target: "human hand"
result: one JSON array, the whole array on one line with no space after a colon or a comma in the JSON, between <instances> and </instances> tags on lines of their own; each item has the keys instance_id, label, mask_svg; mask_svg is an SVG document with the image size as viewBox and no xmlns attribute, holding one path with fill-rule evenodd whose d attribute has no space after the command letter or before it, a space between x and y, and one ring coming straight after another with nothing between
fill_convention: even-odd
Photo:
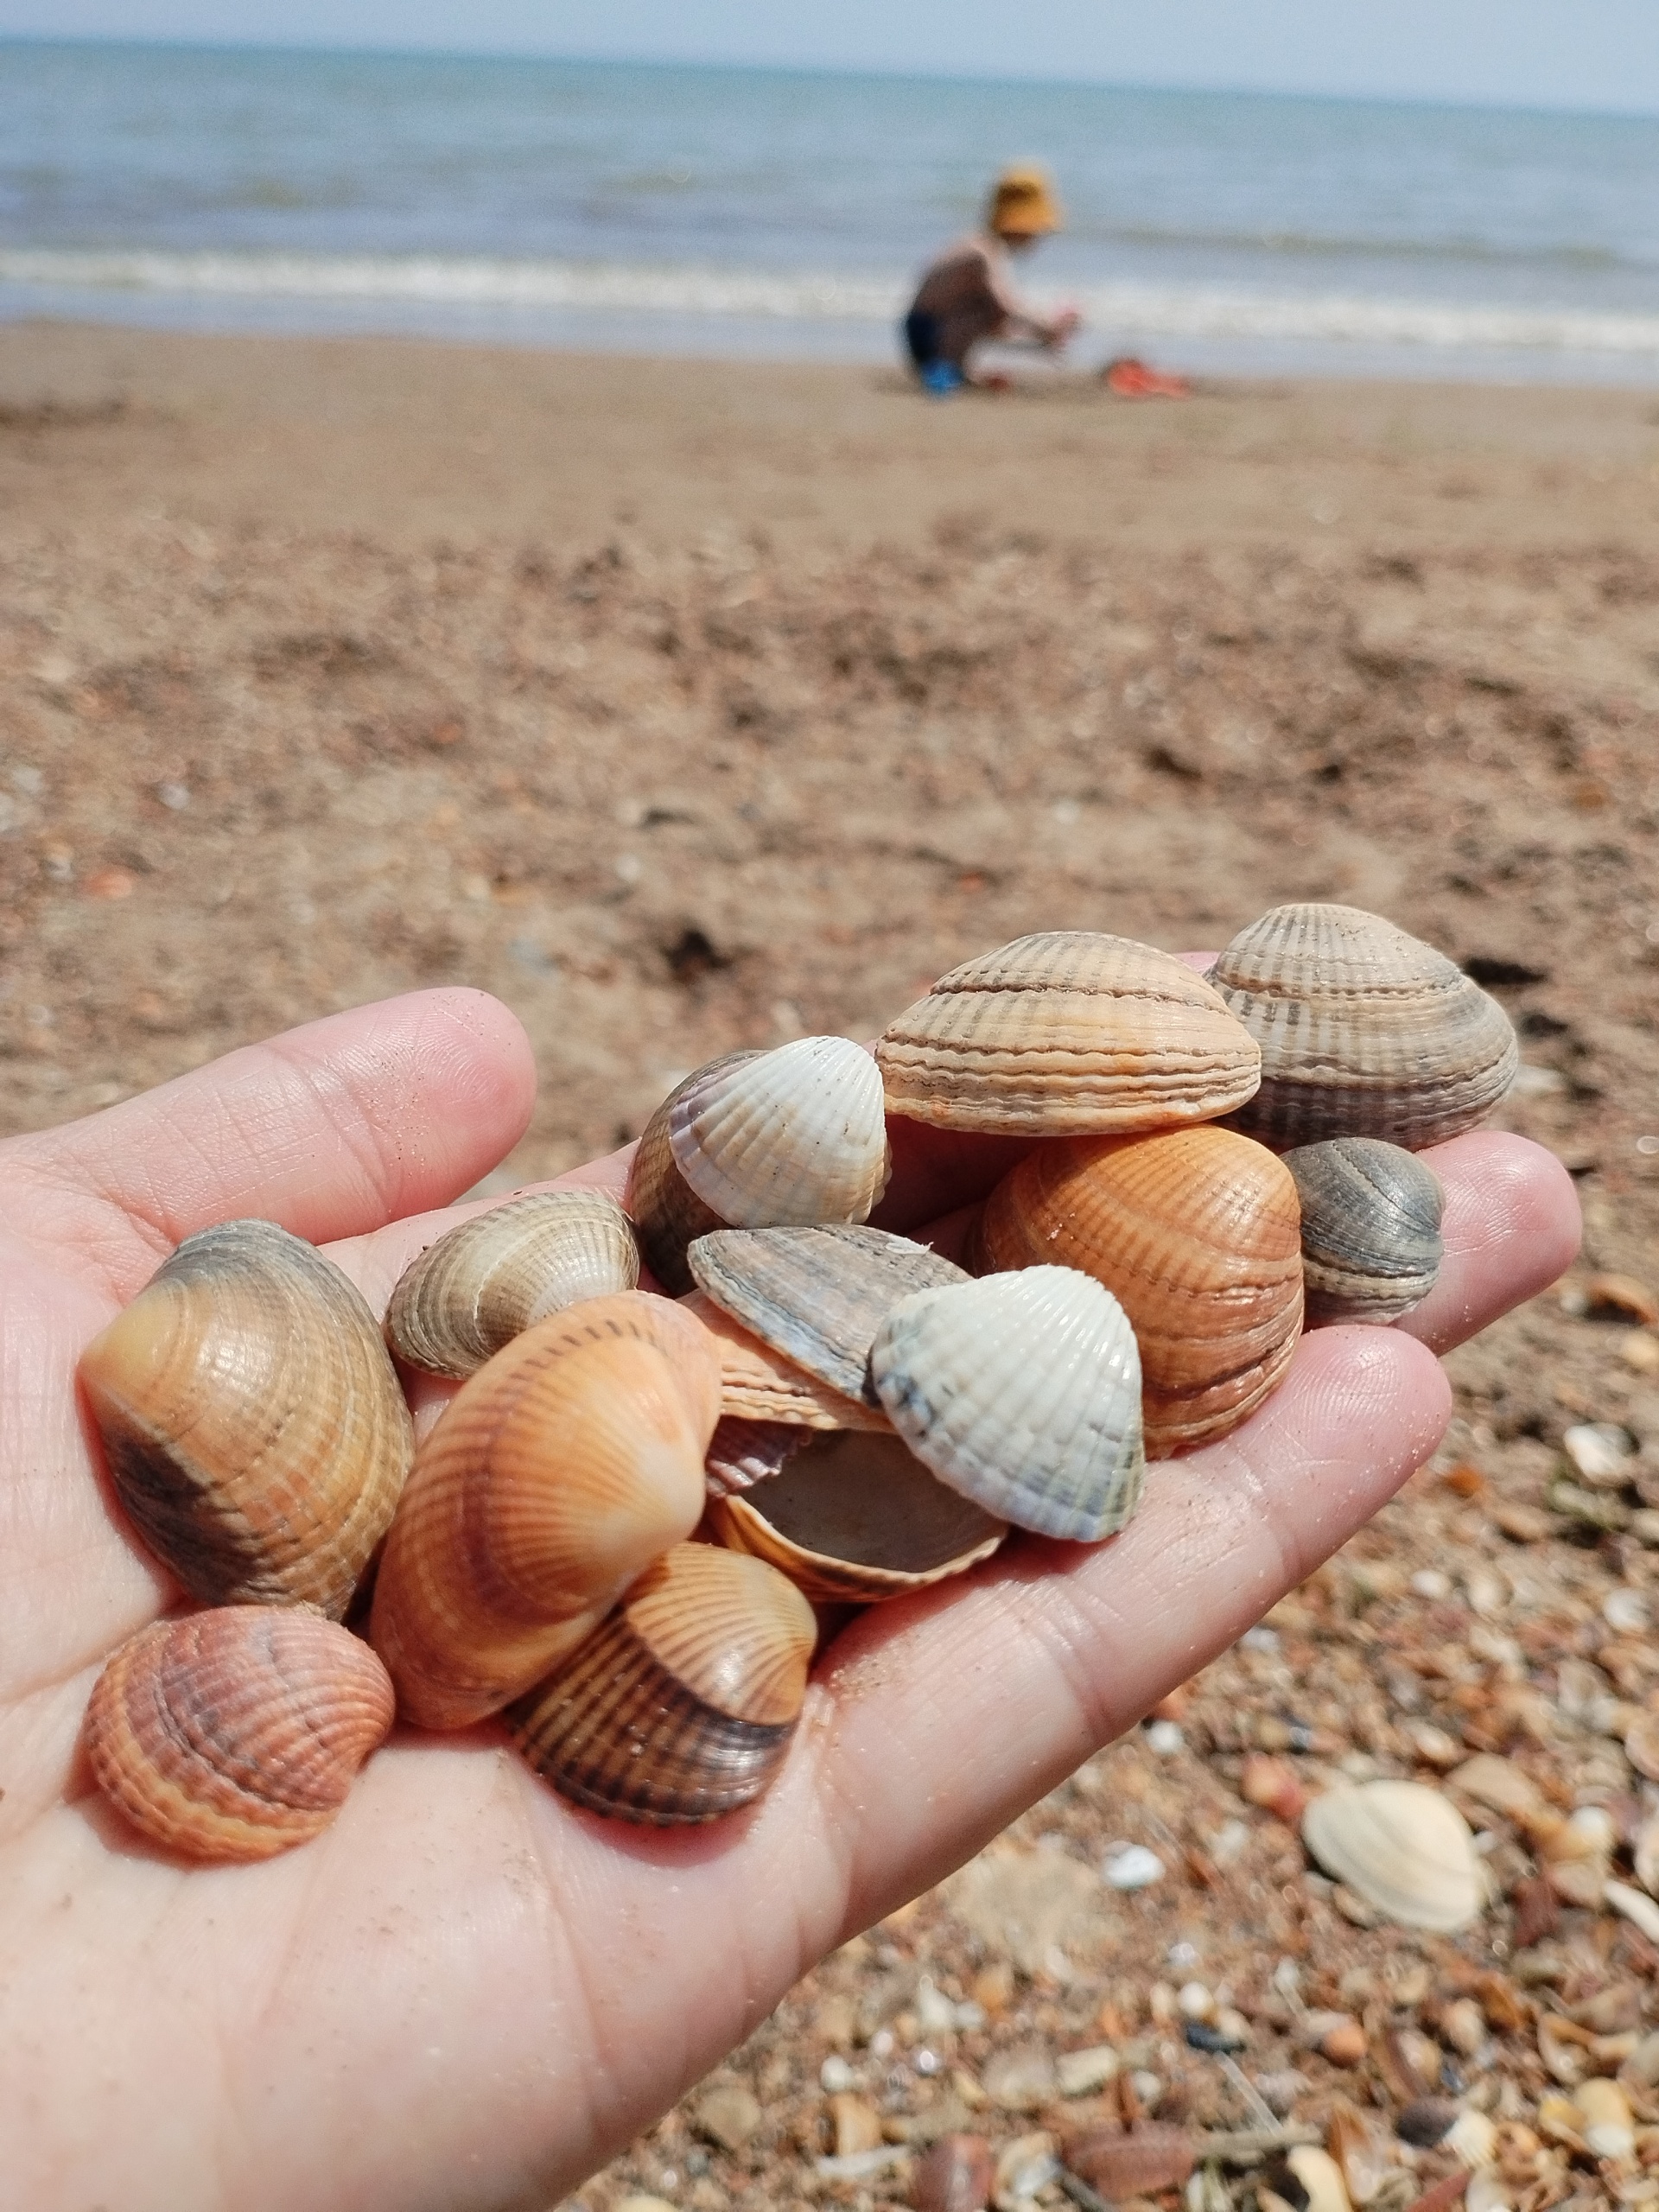
<instances>
[{"instance_id":1,"label":"human hand","mask_svg":"<svg viewBox=\"0 0 1659 2212\"><path fill-rule=\"evenodd\" d=\"M1074 307L1068 305L1059 309L1050 321L1044 343L1054 351L1063 348L1081 326L1083 319L1080 311Z\"/></svg>"},{"instance_id":2,"label":"human hand","mask_svg":"<svg viewBox=\"0 0 1659 2212\"><path fill-rule=\"evenodd\" d=\"M1450 1399L1433 1356L1554 1278L1577 1248L1573 1187L1552 1156L1512 1135L1471 1134L1430 1154L1446 1187L1446 1264L1433 1298L1396 1329L1326 1329L1304 1339L1282 1389L1225 1443L1153 1469L1141 1512L1117 1540L1088 1549L1023 1537L969 1577L858 1616L823 1658L784 1771L753 1811L705 1830L664 1834L596 1820L554 1797L487 1727L446 1738L400 1731L369 1764L334 1827L305 1847L254 1866L188 1867L149 1848L95 1794L78 1741L88 1693L108 1652L179 1598L114 1505L73 1389L78 1353L181 1237L215 1220L262 1214L321 1244L382 1308L402 1266L454 1217L433 1214L505 1154L526 1125L534 1085L529 1048L511 1014L480 993L440 990L328 1018L81 1122L0 1145L0 1336L5 1405L0 1425L0 2202L43 2212L118 2202L126 2212L423 2212L548 2205L615 2152L748 2031L817 1957L941 1876L1230 1642L1372 1514L1435 1446ZM912 1228L982 1196L1011 1157L1003 1144L899 1124L886 1222ZM563 1178L621 1190L626 1154Z\"/></svg>"}]
</instances>

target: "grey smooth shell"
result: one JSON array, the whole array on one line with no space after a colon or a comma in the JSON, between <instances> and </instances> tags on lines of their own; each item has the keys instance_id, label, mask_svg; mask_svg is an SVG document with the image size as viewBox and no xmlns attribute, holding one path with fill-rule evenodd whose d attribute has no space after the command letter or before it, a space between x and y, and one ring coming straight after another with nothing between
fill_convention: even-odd
<instances>
[{"instance_id":1,"label":"grey smooth shell","mask_svg":"<svg viewBox=\"0 0 1659 2212\"><path fill-rule=\"evenodd\" d=\"M916 1290L969 1281L964 1270L909 1239L867 1226L827 1225L750 1230L722 1230L698 1237L688 1249L690 1270L706 1295L767 1344L847 1396L877 1404L868 1373L870 1346L890 1308Z\"/></svg>"},{"instance_id":2,"label":"grey smooth shell","mask_svg":"<svg viewBox=\"0 0 1659 2212\"><path fill-rule=\"evenodd\" d=\"M1433 1287L1442 1255L1440 1229L1444 1192L1433 1171L1414 1154L1376 1138L1345 1137L1295 1148L1284 1155L1284 1164L1296 1182L1302 1209L1302 1241L1306 1317L1310 1325L1342 1321L1389 1322L1419 1304Z\"/></svg>"},{"instance_id":3,"label":"grey smooth shell","mask_svg":"<svg viewBox=\"0 0 1659 2212\"><path fill-rule=\"evenodd\" d=\"M632 1225L617 1201L601 1191L575 1189L526 1194L461 1224L427 1248L406 1270L392 1294L385 1325L387 1341L400 1358L419 1369L458 1378L468 1377L515 1336L567 1306L637 1287L641 1260Z\"/></svg>"},{"instance_id":4,"label":"grey smooth shell","mask_svg":"<svg viewBox=\"0 0 1659 2212\"><path fill-rule=\"evenodd\" d=\"M882 1403L909 1447L940 1479L992 1514L1039 1534L1075 1541L1095 1542L1125 1525L1138 1503L1144 1480L1141 1363L1133 1330L1117 1299L1094 1279L1068 1267L1039 1266L914 1294L893 1308L878 1333L871 1355L872 1374Z\"/></svg>"},{"instance_id":5,"label":"grey smooth shell","mask_svg":"<svg viewBox=\"0 0 1659 2212\"><path fill-rule=\"evenodd\" d=\"M690 1240L724 1225L721 1216L690 1187L675 1159L671 1139L672 1119L681 1102L718 1073L758 1058L758 1051L749 1049L716 1058L689 1074L656 1109L637 1141L625 1194L625 1207L633 1224L645 1262L663 1288L671 1296L683 1296L695 1287L685 1255Z\"/></svg>"},{"instance_id":6,"label":"grey smooth shell","mask_svg":"<svg viewBox=\"0 0 1659 2212\"><path fill-rule=\"evenodd\" d=\"M1506 1012L1445 956L1376 915L1337 904L1305 903L1276 907L1236 935L1210 969L1208 979L1262 1047L1262 1083L1255 1096L1230 1116L1228 1124L1280 1150L1344 1135L1377 1136L1415 1152L1476 1126L1508 1090L1519 1065L1516 1040Z\"/></svg>"}]
</instances>

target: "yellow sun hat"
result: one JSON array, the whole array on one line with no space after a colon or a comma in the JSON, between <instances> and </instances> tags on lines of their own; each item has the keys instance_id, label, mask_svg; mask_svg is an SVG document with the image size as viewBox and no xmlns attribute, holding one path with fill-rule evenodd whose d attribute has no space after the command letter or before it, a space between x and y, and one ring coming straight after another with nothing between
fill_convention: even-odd
<instances>
[{"instance_id":1,"label":"yellow sun hat","mask_svg":"<svg viewBox=\"0 0 1659 2212\"><path fill-rule=\"evenodd\" d=\"M994 187L988 208L988 228L1001 235L1033 237L1059 230L1063 225L1062 212L1046 174L1037 167L1016 167L1003 170Z\"/></svg>"}]
</instances>

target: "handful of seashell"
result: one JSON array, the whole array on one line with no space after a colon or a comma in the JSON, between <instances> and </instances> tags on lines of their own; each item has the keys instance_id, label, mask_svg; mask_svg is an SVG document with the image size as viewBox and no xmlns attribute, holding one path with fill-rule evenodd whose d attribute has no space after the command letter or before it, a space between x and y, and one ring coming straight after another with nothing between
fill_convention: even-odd
<instances>
[{"instance_id":1,"label":"handful of seashell","mask_svg":"<svg viewBox=\"0 0 1659 2212\"><path fill-rule=\"evenodd\" d=\"M265 1221L229 1222L188 1238L83 1356L79 1372L118 1492L140 1536L205 1610L154 1624L113 1656L92 1694L87 1743L100 1786L149 1837L192 1857L254 1860L325 1827L395 1717L446 1731L500 1715L532 1768L591 1811L658 1825L708 1821L753 1800L785 1757L826 1606L875 1603L972 1568L1019 1529L1093 1544L1125 1525L1153 1462L1224 1436L1273 1391L1308 1319L1389 1322L1427 1294L1440 1260L1440 1185L1415 1152L1475 1125L1509 1086L1517 1052L1505 1014L1449 961L1381 918L1338 905L1281 906L1239 934L1203 978L1172 956L1105 934L1035 934L957 968L866 1049L834 1036L717 1059L678 1085L640 1138L623 1204L588 1189L531 1193L473 1217L427 1248L395 1288L383 1331L346 1276L312 1247ZM920 1243L865 1225L887 1181L887 1115L1029 1143L977 1215L961 1268ZM461 1385L418 1447L394 1358Z\"/></svg>"}]
</instances>

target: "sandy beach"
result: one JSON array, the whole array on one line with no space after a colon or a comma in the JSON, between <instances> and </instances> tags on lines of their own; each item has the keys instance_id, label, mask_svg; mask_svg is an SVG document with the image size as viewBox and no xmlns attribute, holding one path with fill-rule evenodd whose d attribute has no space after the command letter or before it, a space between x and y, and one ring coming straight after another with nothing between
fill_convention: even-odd
<instances>
[{"instance_id":1,"label":"sandy beach","mask_svg":"<svg viewBox=\"0 0 1659 2212\"><path fill-rule=\"evenodd\" d=\"M1650 2025L1659 1949L1588 1892L1516 1931L1517 1896L1539 1872L1518 1829L1486 1810L1499 1902L1461 1938L1356 1924L1309 1874L1293 1831L1238 1794L1248 1751L1283 1758L1308 1788L1342 1771L1435 1775L1479 1750L1515 1761L1554 1804L1608 1806L1627 1856L1649 1782L1622 1746L1659 1673L1615 1592L1659 1611L1659 1566L1640 1514L1659 1502L1659 1332L1636 1303L1586 1298L1597 1274L1659 1279L1659 394L1424 385L1217 385L1180 404L1117 403L1091 383L929 404L892 372L607 359L390 340L247 340L14 323L0 337L0 1130L94 1110L245 1040L332 1008L442 980L490 988L526 1022L542 1071L535 1125L490 1188L555 1172L632 1135L677 1076L720 1051L822 1030L868 1035L947 965L1032 928L1098 927L1175 949L1213 944L1280 899L1329 897L1384 912L1466 963L1515 1016L1526 1065L1504 1121L1558 1149L1580 1180L1588 1243L1573 1276L1452 1358L1459 1411L1447 1446L1391 1510L1171 1710L1178 1737L1114 1747L949 1886L826 1964L728 2068L582 2196L594 2212L641 2188L702 2212L904 2195L905 2146L969 2124L1001 2145L1092 2112L1101 2085L1064 2097L1053 2057L1109 2044L1156 2084L1155 2116L1197 2130L1243 2124L1230 2078L1164 2017L1158 1989L1198 1978L1249 2018L1250 2077L1300 2076L1277 2108L1321 2130L1340 2096L1389 2137L1394 2212L1453 2161L1395 2141L1391 2117L1444 2079L1389 2056L1404 2032L1439 2041L1464 2098L1516 2129L1514 2201L1542 2207L1602 2184L1538 2124L1537 2017L1630 1989L1628 2030ZM1566 1427L1623 1423L1638 1452L1599 1522L1557 1488ZM1122 1838L1162 1852L1166 1878L1134 1896L1055 1880ZM1299 2037L1299 2007L1357 2020L1366 2055L1338 2064ZM815 2158L887 2144L896 2158L841 2178ZM1445 2020L1462 1999L1485 2008L1467 2050ZM1380 1695L1378 1647L1407 1686Z\"/></svg>"}]
</instances>

